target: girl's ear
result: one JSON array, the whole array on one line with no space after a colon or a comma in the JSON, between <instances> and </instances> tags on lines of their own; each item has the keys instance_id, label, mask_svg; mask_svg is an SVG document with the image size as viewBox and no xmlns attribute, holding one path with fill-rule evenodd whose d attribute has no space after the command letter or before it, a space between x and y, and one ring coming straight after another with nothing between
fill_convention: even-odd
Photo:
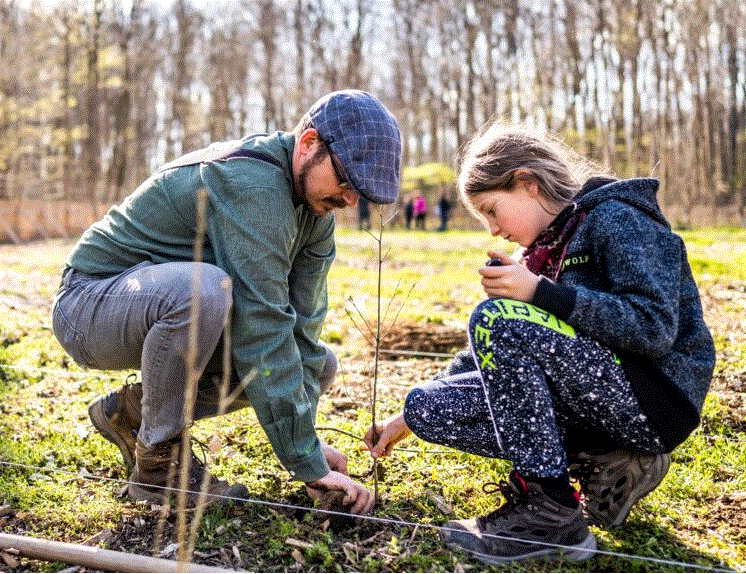
<instances>
[{"instance_id":1,"label":"girl's ear","mask_svg":"<svg viewBox=\"0 0 746 574\"><path fill-rule=\"evenodd\" d=\"M514 172L514 179L533 197L538 196L539 192L538 185L534 174L530 169L520 168Z\"/></svg>"}]
</instances>

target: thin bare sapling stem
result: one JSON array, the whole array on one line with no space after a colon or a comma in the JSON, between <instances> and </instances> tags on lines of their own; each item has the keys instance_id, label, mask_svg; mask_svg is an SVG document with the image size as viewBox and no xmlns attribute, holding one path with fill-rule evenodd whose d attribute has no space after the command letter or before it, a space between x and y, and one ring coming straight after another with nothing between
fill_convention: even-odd
<instances>
[{"instance_id":1,"label":"thin bare sapling stem","mask_svg":"<svg viewBox=\"0 0 746 574\"><path fill-rule=\"evenodd\" d=\"M186 385L183 411L184 427L182 434L182 441L178 497L178 510L177 527L179 552L178 557L179 563L187 563L190 559L190 554L187 547L187 521L186 504L192 453L191 448L191 427L193 419L199 373L196 365L199 330L199 321L201 302L200 294L202 282L201 265L206 224L205 216L207 197L207 192L203 189L197 195L197 228L195 236L193 256L192 297L189 330L189 341L186 358ZM207 486L203 478L198 505L204 504L204 496L202 492Z\"/></svg>"},{"instance_id":2,"label":"thin bare sapling stem","mask_svg":"<svg viewBox=\"0 0 746 574\"><path fill-rule=\"evenodd\" d=\"M373 431L373 444L377 442L379 437L376 429L377 417L377 392L379 360L381 351L381 343L383 339L381 325L388 315L400 285L399 280L382 318L382 272L383 262L390 252L390 247L384 256L383 249L383 228L396 216L395 211L388 220L384 221L383 209L378 206L379 224L375 234L371 231L367 231L377 245L376 321L374 330L351 296L348 300L352 305L367 329L367 333L363 330L349 310L345 306L345 312L368 344L372 344L374 348L374 364L371 391L371 423ZM374 480L374 496L378 500L379 492L378 478L379 474L379 460L374 458L372 469ZM392 324L386 332L387 335L394 326L405 303L415 286L414 283L396 313ZM372 342L369 337L373 338Z\"/></svg>"},{"instance_id":3,"label":"thin bare sapling stem","mask_svg":"<svg viewBox=\"0 0 746 574\"><path fill-rule=\"evenodd\" d=\"M190 561L195 549L200 525L206 506L205 501L210 479L210 473L206 470L203 475L197 502L190 528L189 536L186 555ZM221 416L225 414L227 406L226 396L228 392L229 379L231 371L230 368L230 329L231 313L229 312L226 317L226 321L223 332L224 336L223 359L222 363L223 367L219 398L218 411L217 416ZM222 280L221 286L227 303L231 300L232 286L231 280L227 277ZM205 456L212 462L211 457L207 455ZM226 369L226 361L229 365Z\"/></svg>"},{"instance_id":4,"label":"thin bare sapling stem","mask_svg":"<svg viewBox=\"0 0 746 574\"><path fill-rule=\"evenodd\" d=\"M378 440L378 434L376 430L377 400L377 387L379 355L381 340L381 294L382 272L383 258L382 253L384 221L383 220L383 210L380 206L378 209L379 217L379 223L378 234L376 239L378 256L377 267L377 277L376 300L377 319L375 332L374 365L372 387L371 412L372 418L373 440L374 445ZM373 459L374 495L376 501L379 496L378 471L378 459Z\"/></svg>"}]
</instances>

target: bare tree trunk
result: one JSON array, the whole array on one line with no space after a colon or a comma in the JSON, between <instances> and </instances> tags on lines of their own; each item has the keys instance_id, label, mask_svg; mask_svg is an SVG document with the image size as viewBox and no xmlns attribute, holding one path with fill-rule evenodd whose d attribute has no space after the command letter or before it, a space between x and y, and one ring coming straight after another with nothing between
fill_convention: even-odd
<instances>
[{"instance_id":1,"label":"bare tree trunk","mask_svg":"<svg viewBox=\"0 0 746 574\"><path fill-rule=\"evenodd\" d=\"M295 100L297 112L300 113L306 106L303 100L303 95L307 88L306 83L305 58L306 60L306 45L304 35L303 4L303 0L297 0L294 12L295 52L296 53L295 80L296 96Z\"/></svg>"},{"instance_id":2,"label":"bare tree trunk","mask_svg":"<svg viewBox=\"0 0 746 574\"><path fill-rule=\"evenodd\" d=\"M262 0L260 7L260 16L259 37L263 50L264 58L262 72L262 84L261 89L264 102L264 117L265 131L270 132L277 128L277 109L275 99L275 63L277 55L277 34L278 14L273 0Z\"/></svg>"},{"instance_id":3,"label":"bare tree trunk","mask_svg":"<svg viewBox=\"0 0 746 574\"><path fill-rule=\"evenodd\" d=\"M1 4L0 9L0 97L0 151L2 155L0 159L0 198L13 197L11 180L12 180L14 148L17 140L13 137L16 131L17 121L13 119L13 115L9 105L18 96L19 85L15 68L17 53L21 49L17 25L15 21L17 6L10 4Z\"/></svg>"},{"instance_id":4,"label":"bare tree trunk","mask_svg":"<svg viewBox=\"0 0 746 574\"><path fill-rule=\"evenodd\" d=\"M739 120L737 109L738 88L737 39L735 22L728 18L726 24L726 37L728 48L728 74L730 81L730 100L728 104L728 130L725 164L725 175L730 194L734 200L740 183L742 185L743 181L739 182L738 174L739 156L743 154L738 142Z\"/></svg>"},{"instance_id":5,"label":"bare tree trunk","mask_svg":"<svg viewBox=\"0 0 746 574\"><path fill-rule=\"evenodd\" d=\"M132 76L131 43L133 35L133 29L139 16L141 0L133 0L130 11L129 24L126 29L122 31L119 47L121 53L124 57L123 67L122 88L115 105L114 114L114 146L108 180L109 184L109 195L106 203L112 203L120 198L126 181L126 174L129 164L128 159L131 153L130 120L131 122L132 86L133 80Z\"/></svg>"},{"instance_id":6,"label":"bare tree trunk","mask_svg":"<svg viewBox=\"0 0 746 574\"><path fill-rule=\"evenodd\" d=\"M193 15L190 10L188 0L176 0L174 7L177 25L177 45L175 50L173 63L174 69L171 103L171 119L166 138L167 142L166 159L170 159L196 148L190 129L191 104L190 93L191 80L189 56L194 44L195 36L191 20Z\"/></svg>"},{"instance_id":7,"label":"bare tree trunk","mask_svg":"<svg viewBox=\"0 0 746 574\"><path fill-rule=\"evenodd\" d=\"M84 154L87 171L87 181L89 198L93 205L97 205L99 200L97 190L99 186L100 174L101 141L100 118L99 114L100 104L99 67L98 59L99 55L99 46L103 8L103 0L94 0L94 9L93 18L89 26L89 35L87 53L86 119L87 136L84 142Z\"/></svg>"},{"instance_id":8,"label":"bare tree trunk","mask_svg":"<svg viewBox=\"0 0 746 574\"><path fill-rule=\"evenodd\" d=\"M608 60L605 55L605 41L604 36L607 28L606 17L603 0L599 0L596 9L596 25L594 29L591 55L590 60L594 62L595 100L593 123L592 129L595 133L595 144L601 155L601 161L606 168L613 167L609 142L610 138L609 127L609 121L604 121L602 110L605 99L611 97L608 87ZM607 112L614 108L607 106Z\"/></svg>"},{"instance_id":9,"label":"bare tree trunk","mask_svg":"<svg viewBox=\"0 0 746 574\"><path fill-rule=\"evenodd\" d=\"M570 115L576 117L576 128L582 153L588 154L588 148L587 142L584 136L585 130L585 113L583 103L581 97L581 85L582 77L580 68L581 60L581 56L577 31L577 12L575 0L564 0L565 14L565 39L569 53L569 64L571 68L572 78L569 112Z\"/></svg>"},{"instance_id":10,"label":"bare tree trunk","mask_svg":"<svg viewBox=\"0 0 746 574\"><path fill-rule=\"evenodd\" d=\"M362 26L367 13L365 8L366 4L363 0L357 0L356 7L357 16L356 25L350 40L349 51L346 75L346 81L347 87L354 88L360 88L361 84L360 69L362 65Z\"/></svg>"},{"instance_id":11,"label":"bare tree trunk","mask_svg":"<svg viewBox=\"0 0 746 574\"><path fill-rule=\"evenodd\" d=\"M471 22L465 12L463 19L465 50L467 74L466 75L466 99L465 103L466 121L466 128L469 134L476 132L476 109L475 94L476 86L475 57L475 45L477 34L477 26Z\"/></svg>"},{"instance_id":12,"label":"bare tree trunk","mask_svg":"<svg viewBox=\"0 0 746 574\"><path fill-rule=\"evenodd\" d=\"M63 73L62 90L64 121L64 139L62 163L63 169L63 200L71 199L71 186L72 164L74 160L73 139L73 123L71 115L71 97L72 41L71 37L73 32L69 10L65 6L62 18L63 48Z\"/></svg>"}]
</instances>

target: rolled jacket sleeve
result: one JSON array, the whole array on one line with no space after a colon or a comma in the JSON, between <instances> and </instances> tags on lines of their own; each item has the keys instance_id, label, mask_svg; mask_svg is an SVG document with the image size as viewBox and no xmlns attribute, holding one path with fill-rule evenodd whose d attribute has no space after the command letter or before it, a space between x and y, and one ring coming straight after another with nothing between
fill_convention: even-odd
<instances>
[{"instance_id":1,"label":"rolled jacket sleeve","mask_svg":"<svg viewBox=\"0 0 746 574\"><path fill-rule=\"evenodd\" d=\"M310 326L322 303L309 302L297 312L295 306L310 293L291 293L288 281L295 263L291 260L291 249L298 230L290 194L277 192L287 185L282 170L277 169L277 185L253 186L242 161L203 164L201 174L209 195L207 234L218 265L229 274L233 282L232 350L234 365L261 425L281 463L295 479L306 482L317 480L330 472L315 432L315 406L319 394L307 385L302 351L311 346L301 337L299 346L295 336L309 329L311 337L320 326ZM325 287L313 293L323 297L323 309L327 308ZM312 309L308 320L303 314Z\"/></svg>"}]
</instances>

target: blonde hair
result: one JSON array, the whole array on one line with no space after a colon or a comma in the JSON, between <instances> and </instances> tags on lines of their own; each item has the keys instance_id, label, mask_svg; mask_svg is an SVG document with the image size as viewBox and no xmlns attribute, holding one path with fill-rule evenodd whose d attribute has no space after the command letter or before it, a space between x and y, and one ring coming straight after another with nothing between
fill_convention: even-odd
<instances>
[{"instance_id":1,"label":"blonde hair","mask_svg":"<svg viewBox=\"0 0 746 574\"><path fill-rule=\"evenodd\" d=\"M473 197L488 191L512 189L518 180L527 179L535 181L540 192L545 198L561 205L570 203L589 176L603 174L602 170L558 140L520 125L508 125L498 121L488 126L469 142L464 150L458 181L458 190L461 201L477 219L483 219L474 207Z\"/></svg>"}]
</instances>

